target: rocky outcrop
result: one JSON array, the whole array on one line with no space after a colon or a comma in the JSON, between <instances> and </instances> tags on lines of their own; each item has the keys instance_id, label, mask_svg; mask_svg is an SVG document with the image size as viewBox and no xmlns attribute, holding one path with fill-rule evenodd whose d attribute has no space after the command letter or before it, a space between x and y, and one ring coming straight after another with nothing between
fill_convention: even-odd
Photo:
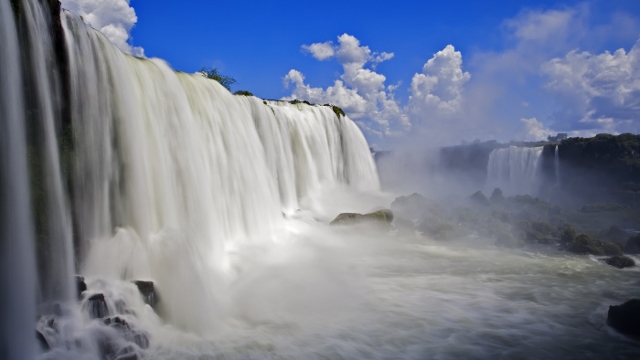
<instances>
[{"instance_id":1,"label":"rocky outcrop","mask_svg":"<svg viewBox=\"0 0 640 360\"><path fill-rule=\"evenodd\" d=\"M38 330L36 330L36 338L41 350L46 351L50 350L51 348L48 342L43 334Z\"/></svg>"},{"instance_id":2,"label":"rocky outcrop","mask_svg":"<svg viewBox=\"0 0 640 360\"><path fill-rule=\"evenodd\" d=\"M566 249L571 252L578 254L607 255L622 255L621 249L615 244L601 241L597 240L592 240L588 235L584 234L579 234L573 241L567 245Z\"/></svg>"},{"instance_id":3,"label":"rocky outcrop","mask_svg":"<svg viewBox=\"0 0 640 360\"><path fill-rule=\"evenodd\" d=\"M87 286L84 277L79 275L75 276L77 295L77 299L81 301L83 294L82 296L83 292L87 290Z\"/></svg>"},{"instance_id":4,"label":"rocky outcrop","mask_svg":"<svg viewBox=\"0 0 640 360\"><path fill-rule=\"evenodd\" d=\"M615 136L608 134L599 134L591 138L571 138L563 140L559 145L559 157L561 169L563 190L575 196L592 202L613 201L626 204L636 208L640 205L640 195L638 191L640 184L640 136L628 133Z\"/></svg>"},{"instance_id":5,"label":"rocky outcrop","mask_svg":"<svg viewBox=\"0 0 640 360\"><path fill-rule=\"evenodd\" d=\"M612 257L604 260L609 265L622 269L623 268L631 267L635 266L635 261L632 259L626 256L614 256Z\"/></svg>"},{"instance_id":6,"label":"rocky outcrop","mask_svg":"<svg viewBox=\"0 0 640 360\"><path fill-rule=\"evenodd\" d=\"M503 204L506 199L501 189L499 188L495 188L492 193L490 199L491 203L496 204Z\"/></svg>"},{"instance_id":7,"label":"rocky outcrop","mask_svg":"<svg viewBox=\"0 0 640 360\"><path fill-rule=\"evenodd\" d=\"M625 334L639 336L640 334L640 299L632 299L621 305L615 306L610 306L608 313L607 324L618 331Z\"/></svg>"},{"instance_id":8,"label":"rocky outcrop","mask_svg":"<svg viewBox=\"0 0 640 360\"><path fill-rule=\"evenodd\" d=\"M109 315L108 307L103 294L102 293L98 293L91 296L87 299L86 306L89 315L92 319L96 319L103 318Z\"/></svg>"},{"instance_id":9,"label":"rocky outcrop","mask_svg":"<svg viewBox=\"0 0 640 360\"><path fill-rule=\"evenodd\" d=\"M158 294L152 281L147 281L137 280L133 282L137 287L145 303L149 305L155 309L160 299Z\"/></svg>"},{"instance_id":10,"label":"rocky outcrop","mask_svg":"<svg viewBox=\"0 0 640 360\"><path fill-rule=\"evenodd\" d=\"M480 206L489 207L491 204L485 194L481 191L477 191L469 197L470 200L472 204Z\"/></svg>"},{"instance_id":11,"label":"rocky outcrop","mask_svg":"<svg viewBox=\"0 0 640 360\"><path fill-rule=\"evenodd\" d=\"M119 316L103 319L104 324L113 328L117 330L126 340L134 343L143 349L147 349L149 346L149 335L144 331L133 328L128 322Z\"/></svg>"},{"instance_id":12,"label":"rocky outcrop","mask_svg":"<svg viewBox=\"0 0 640 360\"><path fill-rule=\"evenodd\" d=\"M348 225L367 222L374 223L382 225L389 225L393 220L393 214L391 210L387 209L382 209L380 210L365 214L351 213L342 213L337 216L333 221L331 221L330 225Z\"/></svg>"}]
</instances>

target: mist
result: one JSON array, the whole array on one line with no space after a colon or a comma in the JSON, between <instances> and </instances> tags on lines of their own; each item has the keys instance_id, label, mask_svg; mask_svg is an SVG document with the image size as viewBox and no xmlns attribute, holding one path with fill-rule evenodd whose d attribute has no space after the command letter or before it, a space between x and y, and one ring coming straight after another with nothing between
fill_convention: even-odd
<instances>
[{"instance_id":1,"label":"mist","mask_svg":"<svg viewBox=\"0 0 640 360\"><path fill-rule=\"evenodd\" d=\"M71 13L34 0L23 0L18 8L0 4L2 46L0 86L3 138L0 174L2 218L2 312L11 318L2 326L2 356L9 359L286 359L563 358L638 357L639 343L610 321L610 307L636 297L640 248L638 198L640 136L631 134L557 138L539 142L476 141L451 146L485 124L468 117L470 95L464 88L474 77L462 67L462 53L449 45L434 55L412 81L414 102L399 108L383 76L370 67L393 59L393 53L373 51L349 33L339 36L337 42L314 43L303 48L316 58L339 60L346 75L330 89L313 88L294 69L286 76L294 91L289 99L271 100L233 94L214 80L172 70L165 61L128 56L105 36ZM370 130L403 144L390 151L373 151L365 135ZM332 99L352 99L342 110ZM315 96L316 103L297 100L303 95ZM130 16L125 34L136 21ZM401 137L414 126L414 136ZM375 113L373 127L366 116Z\"/></svg>"}]
</instances>

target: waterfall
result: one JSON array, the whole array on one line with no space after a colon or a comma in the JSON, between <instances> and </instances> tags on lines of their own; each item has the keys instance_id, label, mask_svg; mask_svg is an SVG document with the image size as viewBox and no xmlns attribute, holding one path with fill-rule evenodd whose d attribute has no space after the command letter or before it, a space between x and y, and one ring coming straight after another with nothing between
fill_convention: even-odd
<instances>
[{"instance_id":1,"label":"waterfall","mask_svg":"<svg viewBox=\"0 0 640 360\"><path fill-rule=\"evenodd\" d=\"M190 330L204 331L215 322L215 304L220 302L215 275L226 270L228 252L241 245L267 241L282 221L282 214L293 214L300 206L299 202L326 187L348 185L357 190L375 190L379 187L374 163L362 134L350 119L337 117L330 107L261 100L254 97L234 96L217 83L200 76L174 72L161 59L144 60L125 55L113 47L102 34L89 29L73 14L63 13L71 73L75 75L71 84L73 128L76 132L75 207L79 220L79 235L86 257L81 270L91 276L122 279L151 278L168 290L164 296L167 316L174 324Z\"/></svg>"},{"instance_id":2,"label":"waterfall","mask_svg":"<svg viewBox=\"0 0 640 360\"><path fill-rule=\"evenodd\" d=\"M21 297L9 296L9 313L23 323L6 322L18 340L31 341L36 301L39 314L60 313L60 305L73 302L73 269L90 278L120 281L151 279L162 289L163 316L173 326L203 334L216 324L218 308L224 307L224 275L234 272L230 259L238 247L261 246L277 240L285 218L297 212L322 191L337 187L366 192L379 189L375 165L364 136L348 117L335 115L331 107L262 100L255 97L235 96L218 83L198 75L176 72L160 59L140 59L121 53L101 34L84 24L76 15L63 11L61 15L69 78L56 68L48 9L34 0L20 1L20 33L16 29L9 4L2 2L1 106L2 116L2 202L3 215L2 283ZM34 244L29 209L29 169L35 207L38 241ZM37 279L33 256L38 249L39 296L33 293ZM30 95L21 106L22 83ZM69 106L68 115L62 113L67 101ZM67 94L62 89L62 84L68 84ZM64 327L73 334L74 326Z\"/></svg>"},{"instance_id":3,"label":"waterfall","mask_svg":"<svg viewBox=\"0 0 640 360\"><path fill-rule=\"evenodd\" d=\"M556 182L555 186L559 188L561 185L560 167L559 154L559 147L560 146L556 145L554 153L554 162L555 176Z\"/></svg>"},{"instance_id":4,"label":"waterfall","mask_svg":"<svg viewBox=\"0 0 640 360\"><path fill-rule=\"evenodd\" d=\"M33 338L33 330L35 314L36 269L33 248L33 234L30 215L25 132L22 94L18 90L22 83L17 34L9 2L1 1L0 6L0 71L0 155L0 241L0 310L0 357L10 360L19 359L31 359L35 357L35 342Z\"/></svg>"},{"instance_id":5,"label":"waterfall","mask_svg":"<svg viewBox=\"0 0 640 360\"><path fill-rule=\"evenodd\" d=\"M540 161L543 147L534 147L532 148L511 146L507 148L496 149L490 152L487 170L487 175L486 190L490 192L497 187L501 188L506 195L512 195L523 194L536 195L540 181L539 183Z\"/></svg>"}]
</instances>

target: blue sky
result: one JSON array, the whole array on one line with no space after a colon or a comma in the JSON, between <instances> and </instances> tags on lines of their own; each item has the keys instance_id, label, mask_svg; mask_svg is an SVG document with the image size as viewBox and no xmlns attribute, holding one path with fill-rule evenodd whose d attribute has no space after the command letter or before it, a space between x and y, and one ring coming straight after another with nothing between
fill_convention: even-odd
<instances>
[{"instance_id":1,"label":"blue sky","mask_svg":"<svg viewBox=\"0 0 640 360\"><path fill-rule=\"evenodd\" d=\"M244 89L267 99L298 98L318 103L331 102L340 105L360 127L371 144L380 148L390 148L409 141L449 144L475 140L536 140L558 132L587 136L602 132L640 132L640 45L634 47L640 36L640 0L581 1L347 1L250 1L234 2L185 0L179 3L162 0L62 0L63 6L78 13L126 52L165 59L176 71L195 72L204 66L216 68L237 80L232 90Z\"/></svg>"}]
</instances>

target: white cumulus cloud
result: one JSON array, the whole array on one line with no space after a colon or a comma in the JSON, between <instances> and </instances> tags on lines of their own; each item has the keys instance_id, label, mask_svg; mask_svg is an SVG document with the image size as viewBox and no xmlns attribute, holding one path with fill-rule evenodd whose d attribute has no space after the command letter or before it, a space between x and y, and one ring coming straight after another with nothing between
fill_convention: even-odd
<instances>
[{"instance_id":1,"label":"white cumulus cloud","mask_svg":"<svg viewBox=\"0 0 640 360\"><path fill-rule=\"evenodd\" d=\"M546 140L547 136L554 134L552 130L545 128L543 123L539 121L535 117L528 119L524 118L520 119L520 120L524 127L524 131L522 134L523 140L533 141Z\"/></svg>"},{"instance_id":2,"label":"white cumulus cloud","mask_svg":"<svg viewBox=\"0 0 640 360\"><path fill-rule=\"evenodd\" d=\"M142 47L138 47L130 45L130 32L137 21L137 17L134 10L130 5L130 0L61 0L62 7L75 13L83 17L84 21L88 23L94 28L101 32L117 47L122 51L140 57L144 57L144 51Z\"/></svg>"},{"instance_id":3,"label":"white cumulus cloud","mask_svg":"<svg viewBox=\"0 0 640 360\"><path fill-rule=\"evenodd\" d=\"M349 117L355 120L365 132L378 137L391 136L399 134L410 126L406 116L394 98L394 91L398 86L385 86L386 77L364 66L368 64L373 68L376 64L393 58L393 53L382 53L372 52L368 46L362 46L357 38L348 34L344 34L338 37L338 46L329 41L302 46L303 50L307 51L318 60L323 60L334 57L343 66L343 73L340 78L335 80L333 85L326 88L313 87L305 83L304 75L297 70L293 69L284 77L284 85L293 87L290 99L303 99L315 103L332 103L341 107Z\"/></svg>"},{"instance_id":4,"label":"white cumulus cloud","mask_svg":"<svg viewBox=\"0 0 640 360\"><path fill-rule=\"evenodd\" d=\"M586 52L571 51L561 58L554 58L541 66L543 74L547 76L546 89L552 93L561 107L560 111L555 114L554 120L567 125L572 128L586 130L594 130L606 132L640 132L640 40L628 52L623 49L619 49L612 53L606 51L600 54L593 54Z\"/></svg>"},{"instance_id":5,"label":"white cumulus cloud","mask_svg":"<svg viewBox=\"0 0 640 360\"><path fill-rule=\"evenodd\" d=\"M464 85L471 77L470 73L462 71L462 54L451 45L447 45L443 50L439 51L423 66L422 73L416 73L413 77L411 84L411 95L409 107L413 112L435 111L444 114L449 114L461 111L462 94Z\"/></svg>"},{"instance_id":6,"label":"white cumulus cloud","mask_svg":"<svg viewBox=\"0 0 640 360\"><path fill-rule=\"evenodd\" d=\"M318 60L322 61L330 58L335 55L335 51L333 43L330 41L322 43L314 43L310 45L303 45L302 47L305 51L310 52L312 56Z\"/></svg>"}]
</instances>

